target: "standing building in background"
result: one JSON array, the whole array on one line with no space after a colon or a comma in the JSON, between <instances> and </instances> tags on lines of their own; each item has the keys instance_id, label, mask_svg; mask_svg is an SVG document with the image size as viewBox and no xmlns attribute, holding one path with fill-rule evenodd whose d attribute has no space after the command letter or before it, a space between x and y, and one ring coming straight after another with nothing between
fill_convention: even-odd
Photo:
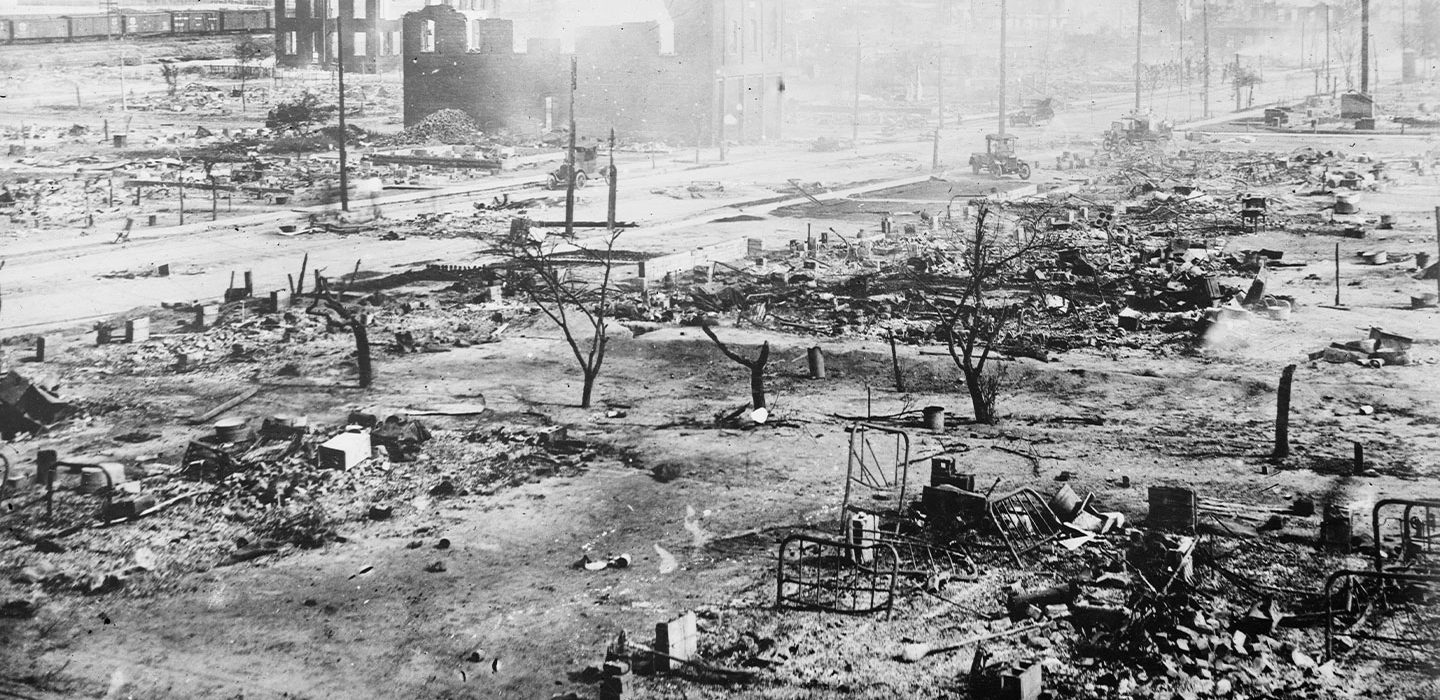
<instances>
[{"instance_id":1,"label":"standing building in background","mask_svg":"<svg viewBox=\"0 0 1440 700\"><path fill-rule=\"evenodd\" d=\"M569 117L570 55L578 58L577 120L582 137L602 137L613 128L630 138L681 143L715 144L719 139L747 143L779 137L788 49L784 0L657 0L639 4L649 15L611 14L620 21L602 24L602 15L577 15L594 25L547 27L547 17L537 16L534 6L500 4L481 18L448 5L433 5L405 15L403 29L405 123L412 124L440 109L455 108L471 114L485 131L537 135L565 125ZM522 26L531 35L516 38Z\"/></svg>"},{"instance_id":2,"label":"standing building in background","mask_svg":"<svg viewBox=\"0 0 1440 700\"><path fill-rule=\"evenodd\" d=\"M424 6L426 0L275 0L274 12L276 64L285 67L332 67L339 53L338 31L345 31L345 67L347 71L376 72L398 69L401 58L401 17L404 13ZM478 7L484 0L459 0Z\"/></svg>"}]
</instances>

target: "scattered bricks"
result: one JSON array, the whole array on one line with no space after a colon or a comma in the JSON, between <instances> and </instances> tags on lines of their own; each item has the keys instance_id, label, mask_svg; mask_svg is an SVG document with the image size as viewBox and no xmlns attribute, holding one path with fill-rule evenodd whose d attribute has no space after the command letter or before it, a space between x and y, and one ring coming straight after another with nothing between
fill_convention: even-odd
<instances>
[{"instance_id":1,"label":"scattered bricks","mask_svg":"<svg viewBox=\"0 0 1440 700\"><path fill-rule=\"evenodd\" d=\"M214 325L218 319L219 310L219 306L215 304L201 304L196 309L196 314L194 324L198 329L207 329Z\"/></svg>"},{"instance_id":2,"label":"scattered bricks","mask_svg":"<svg viewBox=\"0 0 1440 700\"><path fill-rule=\"evenodd\" d=\"M346 470L368 459L372 453L370 436L368 432L345 432L332 438L321 445L318 451L319 468Z\"/></svg>"},{"instance_id":3,"label":"scattered bricks","mask_svg":"<svg viewBox=\"0 0 1440 700\"><path fill-rule=\"evenodd\" d=\"M1000 677L1000 692L999 699L1004 700L1038 700L1043 690L1043 666L1039 663L1033 663L1027 667L1013 666L1009 672L1002 673Z\"/></svg>"},{"instance_id":4,"label":"scattered bricks","mask_svg":"<svg viewBox=\"0 0 1440 700\"><path fill-rule=\"evenodd\" d=\"M1153 486L1148 489L1149 512L1147 523L1152 527L1185 529L1193 532L1197 524L1197 499L1193 490L1177 487Z\"/></svg>"},{"instance_id":5,"label":"scattered bricks","mask_svg":"<svg viewBox=\"0 0 1440 700\"><path fill-rule=\"evenodd\" d=\"M697 616L691 611L671 621L656 624L656 641L654 647L659 654L655 657L655 669L662 671L676 670L682 662L689 661L695 657L698 648Z\"/></svg>"},{"instance_id":6,"label":"scattered bricks","mask_svg":"<svg viewBox=\"0 0 1440 700\"><path fill-rule=\"evenodd\" d=\"M567 440L568 432L566 426L547 426L534 431L536 445L554 447Z\"/></svg>"}]
</instances>

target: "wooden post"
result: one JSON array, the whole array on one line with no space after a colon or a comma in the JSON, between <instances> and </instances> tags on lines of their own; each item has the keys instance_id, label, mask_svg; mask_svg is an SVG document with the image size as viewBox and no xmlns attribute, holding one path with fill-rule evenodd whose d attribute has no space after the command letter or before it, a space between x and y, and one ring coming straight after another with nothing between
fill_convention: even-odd
<instances>
[{"instance_id":1,"label":"wooden post","mask_svg":"<svg viewBox=\"0 0 1440 700\"><path fill-rule=\"evenodd\" d=\"M37 455L37 475L44 480L46 487L46 516L47 520L53 517L53 500L55 472L58 468L58 453L53 450L40 450Z\"/></svg>"},{"instance_id":2,"label":"wooden post","mask_svg":"<svg viewBox=\"0 0 1440 700\"><path fill-rule=\"evenodd\" d=\"M1435 216L1435 222L1437 237L1437 261L1440 261L1440 207L1436 207L1434 212ZM1440 293L1440 274L1437 274L1436 279L1437 293ZM1436 262L1437 272L1440 272L1440 262Z\"/></svg>"},{"instance_id":3,"label":"wooden post","mask_svg":"<svg viewBox=\"0 0 1440 700\"><path fill-rule=\"evenodd\" d=\"M1338 243L1335 246L1334 260L1335 262L1335 306L1341 306L1341 293L1340 270L1340 247Z\"/></svg>"},{"instance_id":4,"label":"wooden post","mask_svg":"<svg viewBox=\"0 0 1440 700\"><path fill-rule=\"evenodd\" d=\"M898 357L895 339L893 333L888 334L895 384L897 392L905 393L905 387L900 367L898 361Z\"/></svg>"},{"instance_id":5,"label":"wooden post","mask_svg":"<svg viewBox=\"0 0 1440 700\"><path fill-rule=\"evenodd\" d=\"M1364 455L1364 444L1360 441L1353 441L1353 447L1354 455L1352 471L1352 475L1359 475L1365 470Z\"/></svg>"},{"instance_id":6,"label":"wooden post","mask_svg":"<svg viewBox=\"0 0 1440 700\"><path fill-rule=\"evenodd\" d=\"M1287 366L1283 369L1277 396L1276 433L1274 451L1272 455L1272 459L1283 459L1289 456L1288 425L1292 383L1296 365L1292 364Z\"/></svg>"}]
</instances>

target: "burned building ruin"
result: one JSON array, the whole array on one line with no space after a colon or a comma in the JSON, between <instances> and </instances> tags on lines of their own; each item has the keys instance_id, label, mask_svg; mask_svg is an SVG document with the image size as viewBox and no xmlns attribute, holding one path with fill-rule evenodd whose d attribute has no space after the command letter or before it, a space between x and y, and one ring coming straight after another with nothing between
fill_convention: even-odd
<instances>
[{"instance_id":1,"label":"burned building ruin","mask_svg":"<svg viewBox=\"0 0 1440 700\"><path fill-rule=\"evenodd\" d=\"M612 126L632 138L710 145L723 140L750 144L780 137L784 99L784 74L788 59L785 4L778 0L712 3L693 0L665 2L673 26L667 27L656 21L581 28L572 47L583 79L577 81L575 98L580 131ZM501 18L474 19L450 5L431 5L403 18L405 124L415 124L437 110L452 108L469 113L485 131L535 135L563 127L569 118L570 58L557 38L530 38L523 53L515 50L515 21ZM665 52L664 32L673 31L673 52Z\"/></svg>"}]
</instances>

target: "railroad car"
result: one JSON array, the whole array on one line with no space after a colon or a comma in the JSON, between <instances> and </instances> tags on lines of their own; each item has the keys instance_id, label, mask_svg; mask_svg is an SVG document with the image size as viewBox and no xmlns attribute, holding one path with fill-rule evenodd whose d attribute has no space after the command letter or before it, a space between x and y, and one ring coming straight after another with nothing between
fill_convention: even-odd
<instances>
[{"instance_id":1,"label":"railroad car","mask_svg":"<svg viewBox=\"0 0 1440 700\"><path fill-rule=\"evenodd\" d=\"M14 42L52 42L69 40L69 21L63 17L29 16L18 18L12 18L12 37Z\"/></svg>"},{"instance_id":2,"label":"railroad car","mask_svg":"<svg viewBox=\"0 0 1440 700\"><path fill-rule=\"evenodd\" d=\"M273 28L270 19L271 14L269 10L258 9L254 10L225 10L221 12L219 31L230 32L264 30Z\"/></svg>"},{"instance_id":3,"label":"railroad car","mask_svg":"<svg viewBox=\"0 0 1440 700\"><path fill-rule=\"evenodd\" d=\"M104 39L108 37L194 36L224 33L261 32L274 28L274 12L264 9L238 9L230 10L139 11L125 10L112 14L0 17L0 44L27 43L47 43Z\"/></svg>"},{"instance_id":4,"label":"railroad car","mask_svg":"<svg viewBox=\"0 0 1440 700\"><path fill-rule=\"evenodd\" d=\"M119 16L113 15L74 15L65 17L69 22L68 36L69 40L79 40L105 38L110 36L119 37L123 31L122 24Z\"/></svg>"},{"instance_id":5,"label":"railroad car","mask_svg":"<svg viewBox=\"0 0 1440 700\"><path fill-rule=\"evenodd\" d=\"M189 10L187 11L174 11L170 13L175 34L180 35L213 33L221 30L221 12L213 10Z\"/></svg>"},{"instance_id":6,"label":"railroad car","mask_svg":"<svg viewBox=\"0 0 1440 700\"><path fill-rule=\"evenodd\" d=\"M121 13L124 24L124 34L129 37L163 35L172 34L171 12L145 12L125 11Z\"/></svg>"}]
</instances>

